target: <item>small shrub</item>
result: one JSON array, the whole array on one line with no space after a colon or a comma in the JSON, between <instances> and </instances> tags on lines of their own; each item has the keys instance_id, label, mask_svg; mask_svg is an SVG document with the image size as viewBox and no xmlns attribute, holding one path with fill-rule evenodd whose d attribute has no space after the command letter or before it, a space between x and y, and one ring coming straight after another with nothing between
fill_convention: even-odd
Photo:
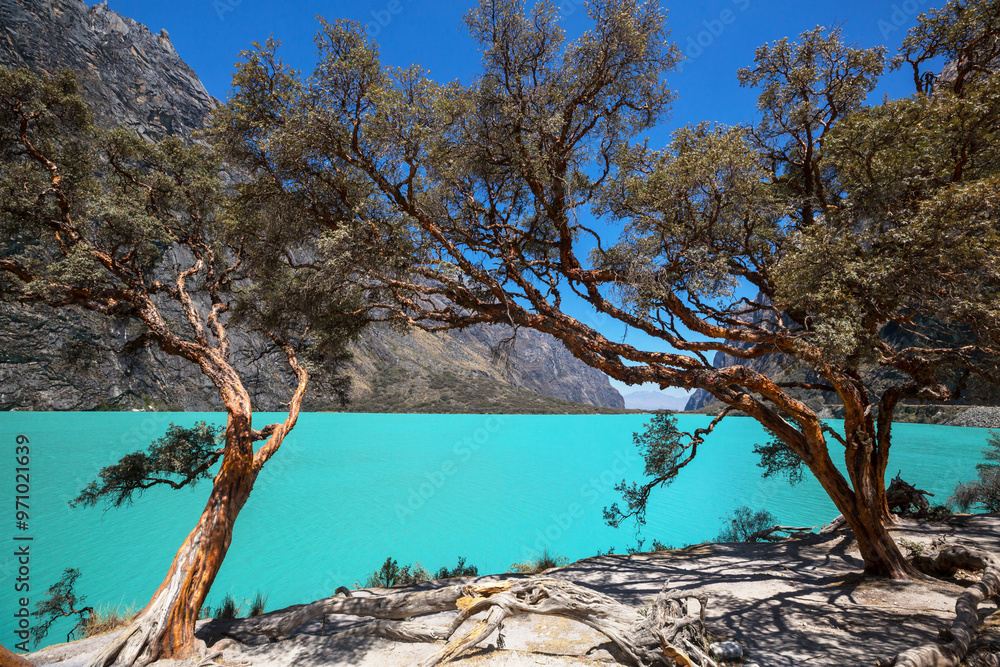
<instances>
[{"instance_id":1,"label":"small shrub","mask_svg":"<svg viewBox=\"0 0 1000 667\"><path fill-rule=\"evenodd\" d=\"M917 542L904 539L896 540L897 544L907 550L909 559L918 558L926 554L927 548L924 544Z\"/></svg>"},{"instance_id":2,"label":"small shrub","mask_svg":"<svg viewBox=\"0 0 1000 667\"><path fill-rule=\"evenodd\" d=\"M233 620L237 618L240 609L231 593L227 593L224 597L222 603L216 609L214 613L214 618L217 620Z\"/></svg>"},{"instance_id":3,"label":"small shrub","mask_svg":"<svg viewBox=\"0 0 1000 667\"><path fill-rule=\"evenodd\" d=\"M425 569L419 561L411 565L407 565L400 569L398 584L402 585L412 585L432 580L432 578L429 571Z\"/></svg>"},{"instance_id":4,"label":"small shrub","mask_svg":"<svg viewBox=\"0 0 1000 667\"><path fill-rule=\"evenodd\" d=\"M264 614L268 596L258 591L254 595L250 603L249 617L259 616Z\"/></svg>"},{"instance_id":5,"label":"small shrub","mask_svg":"<svg viewBox=\"0 0 1000 667\"><path fill-rule=\"evenodd\" d=\"M991 513L1000 512L1000 431L991 431L987 447L982 452L987 461L976 465L978 479L958 485L947 503L948 507L964 512L978 506Z\"/></svg>"},{"instance_id":6,"label":"small shrub","mask_svg":"<svg viewBox=\"0 0 1000 667\"><path fill-rule=\"evenodd\" d=\"M776 517L766 510L759 510L755 512L749 507L745 505L737 508L734 512L723 517L724 523L723 527L716 539L717 542L727 543L740 542L756 542L760 541L756 534L773 526L777 523Z\"/></svg>"},{"instance_id":7,"label":"small shrub","mask_svg":"<svg viewBox=\"0 0 1000 667\"><path fill-rule=\"evenodd\" d=\"M569 563L568 558L561 556L555 556L546 549L533 561L528 561L521 563L515 563L511 565L510 572L525 574L539 574L549 569L566 565Z\"/></svg>"},{"instance_id":8,"label":"small shrub","mask_svg":"<svg viewBox=\"0 0 1000 667\"><path fill-rule=\"evenodd\" d=\"M653 551L670 551L676 548L672 545L661 542L654 538L652 544Z\"/></svg>"},{"instance_id":9,"label":"small shrub","mask_svg":"<svg viewBox=\"0 0 1000 667\"><path fill-rule=\"evenodd\" d=\"M637 554L644 553L643 548L645 539L637 537L637 541L635 546L631 547L626 547L626 552L631 555Z\"/></svg>"},{"instance_id":10,"label":"small shrub","mask_svg":"<svg viewBox=\"0 0 1000 667\"><path fill-rule=\"evenodd\" d=\"M467 565L465 557L459 557L456 567L452 569L441 567L434 576L419 562L400 568L396 560L389 556L380 569L369 574L364 585L368 588L377 587L387 588L398 585L412 585L436 579L459 577L478 576L478 568L473 565ZM356 587L361 587L356 581Z\"/></svg>"},{"instance_id":11,"label":"small shrub","mask_svg":"<svg viewBox=\"0 0 1000 667\"><path fill-rule=\"evenodd\" d=\"M134 605L122 610L117 606L113 607L109 605L103 607L99 607L82 623L82 630L85 637L93 637L109 633L125 627L135 618L137 612Z\"/></svg>"},{"instance_id":12,"label":"small shrub","mask_svg":"<svg viewBox=\"0 0 1000 667\"><path fill-rule=\"evenodd\" d=\"M385 562L380 569L375 571L368 575L365 586L369 588L376 587L388 588L399 583L400 571L396 560L388 556Z\"/></svg>"},{"instance_id":13,"label":"small shrub","mask_svg":"<svg viewBox=\"0 0 1000 667\"><path fill-rule=\"evenodd\" d=\"M473 577L478 576L478 568L473 565L466 565L466 561L465 557L459 557L456 567L450 570L446 567L440 568L435 578L438 579L443 579L461 577Z\"/></svg>"}]
</instances>

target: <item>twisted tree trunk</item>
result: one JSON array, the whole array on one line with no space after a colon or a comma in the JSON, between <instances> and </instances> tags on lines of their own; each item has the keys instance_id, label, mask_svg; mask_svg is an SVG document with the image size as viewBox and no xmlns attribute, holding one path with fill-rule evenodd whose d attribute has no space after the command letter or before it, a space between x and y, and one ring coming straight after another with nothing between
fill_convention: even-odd
<instances>
[{"instance_id":1,"label":"twisted tree trunk","mask_svg":"<svg viewBox=\"0 0 1000 667\"><path fill-rule=\"evenodd\" d=\"M194 632L197 619L230 545L235 522L250 494L261 468L280 447L285 437L295 427L308 381L308 374L298 362L295 352L289 345L274 339L287 355L289 365L299 381L290 401L288 415L283 423L270 425L260 432L252 430L249 394L230 365L218 355L208 353L203 360L203 370L218 386L228 413L225 448L221 466L214 480L211 494L199 521L180 548L163 582L147 605L115 641L111 642L90 662L89 667L107 667L113 664L129 667L141 667L164 658L183 659L194 653L197 647ZM266 441L255 453L253 444L267 437Z\"/></svg>"},{"instance_id":2,"label":"twisted tree trunk","mask_svg":"<svg viewBox=\"0 0 1000 667\"><path fill-rule=\"evenodd\" d=\"M196 648L194 633L196 621L230 545L234 524L252 489L257 473L253 465L253 451L248 418L235 418L230 414L225 455L207 504L198 522L178 551L164 580L147 605L117 639L106 646L90 663L90 667L105 667L109 665L145 665L165 657L180 659L190 656Z\"/></svg>"},{"instance_id":3,"label":"twisted tree trunk","mask_svg":"<svg viewBox=\"0 0 1000 667\"><path fill-rule=\"evenodd\" d=\"M806 462L836 506L853 532L865 566L865 574L899 580L924 577L904 556L889 533L889 528L896 520L889 511L886 491L885 476L890 446L889 412L878 426L868 408L868 399L862 388L854 387L857 393L843 392L841 397L847 410L844 427L844 436L834 435L844 447L846 467L850 484L830 460L825 441L812 447L813 452L822 452L821 456Z\"/></svg>"},{"instance_id":4,"label":"twisted tree trunk","mask_svg":"<svg viewBox=\"0 0 1000 667\"><path fill-rule=\"evenodd\" d=\"M865 574L896 579L906 579L923 577L904 556L890 535L888 527L894 519L885 517L881 507L885 504L885 484L877 479L878 466L860 465L851 476L852 485L848 485L841 474L828 459L828 465L810 465L811 470L839 510L844 521L853 532L865 566ZM849 456L848 465L852 463Z\"/></svg>"}]
</instances>

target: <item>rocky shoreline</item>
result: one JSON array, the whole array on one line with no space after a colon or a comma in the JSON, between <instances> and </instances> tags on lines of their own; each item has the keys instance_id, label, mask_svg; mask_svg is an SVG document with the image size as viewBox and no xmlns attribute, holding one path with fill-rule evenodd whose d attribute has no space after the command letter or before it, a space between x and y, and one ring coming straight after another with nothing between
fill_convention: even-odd
<instances>
[{"instance_id":1,"label":"rocky shoreline","mask_svg":"<svg viewBox=\"0 0 1000 667\"><path fill-rule=\"evenodd\" d=\"M982 406L974 406L968 408L957 417L947 423L948 425L970 427L1000 429L1000 407Z\"/></svg>"}]
</instances>

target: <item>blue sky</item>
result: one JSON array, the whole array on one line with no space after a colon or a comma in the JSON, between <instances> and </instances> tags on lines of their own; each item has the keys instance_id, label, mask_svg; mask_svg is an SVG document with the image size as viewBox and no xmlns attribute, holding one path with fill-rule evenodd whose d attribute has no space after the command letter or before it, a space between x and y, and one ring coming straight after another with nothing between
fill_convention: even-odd
<instances>
[{"instance_id":1,"label":"blue sky","mask_svg":"<svg viewBox=\"0 0 1000 667\"><path fill-rule=\"evenodd\" d=\"M109 0L109 8L147 25L154 33L166 28L178 53L194 68L212 95L224 100L228 93L233 67L241 51L272 36L282 42L281 56L293 66L308 72L316 60L313 37L318 28L316 17L353 19L365 24L380 46L385 64L404 66L419 62L439 81L458 79L469 81L478 72L479 54L464 27L463 16L475 0L291 0L277 3L270 0L171 0L153 3L148 0ZM652 145L663 145L674 128L703 120L732 124L755 120L756 90L739 88L736 75L738 68L752 64L755 47L787 36L792 37L816 26L842 25L847 41L865 47L885 45L893 54L921 11L943 4L943 0L878 0L841 2L740 0L660 1L667 10L672 40L679 45L686 57L680 70L667 79L678 95L671 117L651 135ZM582 0L560 0L562 22L571 38L588 27ZM911 94L914 85L908 71L887 74L875 95L897 97ZM609 322L593 322L604 334L622 338L626 332ZM665 350L662 344L629 335L629 342ZM571 313L587 321L589 313L582 311Z\"/></svg>"},{"instance_id":2,"label":"blue sky","mask_svg":"<svg viewBox=\"0 0 1000 667\"><path fill-rule=\"evenodd\" d=\"M233 67L240 51L273 35L284 44L282 55L292 64L305 70L314 63L316 17L349 18L366 24L379 43L386 63L404 66L419 61L438 80L468 79L477 72L479 60L475 45L464 30L463 17L473 0L290 0L278 3L271 0L170 0L155 3L144 0L109 0L110 8L147 25L154 31L166 28L178 53L195 69L212 95L225 99ZM837 3L812 1L710 0L687 2L660 0L668 12L671 37L688 56L682 71L671 76L670 84L679 94L670 126L708 119L734 124L754 117L755 92L738 88L735 70L752 63L754 50L759 45L821 25L842 24L848 40L864 46L883 44L894 50L921 11L944 3L925 0L874 0ZM572 37L587 26L581 0L561 0L563 23ZM912 85L906 72L888 77L882 91L893 96L909 93Z\"/></svg>"}]
</instances>

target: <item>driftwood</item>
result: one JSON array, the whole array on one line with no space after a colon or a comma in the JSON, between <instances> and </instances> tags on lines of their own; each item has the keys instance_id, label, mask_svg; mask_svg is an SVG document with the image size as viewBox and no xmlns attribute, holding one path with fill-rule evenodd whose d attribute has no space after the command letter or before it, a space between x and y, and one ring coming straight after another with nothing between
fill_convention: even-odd
<instances>
[{"instance_id":1,"label":"driftwood","mask_svg":"<svg viewBox=\"0 0 1000 667\"><path fill-rule=\"evenodd\" d=\"M376 636L411 642L446 642L436 653L421 663L421 667L448 663L479 644L496 631L508 617L532 614L558 616L582 623L606 636L617 646L624 660L638 667L661 665L672 667L719 667L709 656L704 624L707 598L682 591L669 591L666 585L649 607L638 611L594 590L563 580L543 577L517 579L449 586L431 590L369 596L331 597L307 605L238 622L238 634L261 633L277 641L310 620L332 614L370 617L376 620L347 630L334 636ZM410 619L416 616L457 609L459 613L449 627L427 625ZM477 616L478 620L469 626L464 624Z\"/></svg>"},{"instance_id":2,"label":"driftwood","mask_svg":"<svg viewBox=\"0 0 1000 667\"><path fill-rule=\"evenodd\" d=\"M821 528L818 532L818 534L829 534L837 531L845 527L847 524L846 520L843 515L839 515L829 523Z\"/></svg>"},{"instance_id":3,"label":"driftwood","mask_svg":"<svg viewBox=\"0 0 1000 667\"><path fill-rule=\"evenodd\" d=\"M798 538L803 537L811 533L817 527L795 527L776 525L769 528L763 529L752 534L745 540L748 542L776 542L791 538Z\"/></svg>"},{"instance_id":4,"label":"driftwood","mask_svg":"<svg viewBox=\"0 0 1000 667\"><path fill-rule=\"evenodd\" d=\"M950 574L960 569L983 571L981 580L968 588L960 595L956 603L956 617L950 629L943 631L941 641L914 648L899 654L889 661L879 664L885 667L957 667L966 656L979 623L978 608L979 604L998 595L1000 591L1000 559L993 553L970 547L951 546L940 551L936 557L923 559L917 564L937 574Z\"/></svg>"},{"instance_id":5,"label":"driftwood","mask_svg":"<svg viewBox=\"0 0 1000 667\"><path fill-rule=\"evenodd\" d=\"M917 488L901 479L899 471L886 490L886 500L890 511L897 510L906 515L913 514L920 519L926 517L930 509L930 505L927 497L935 494Z\"/></svg>"}]
</instances>

